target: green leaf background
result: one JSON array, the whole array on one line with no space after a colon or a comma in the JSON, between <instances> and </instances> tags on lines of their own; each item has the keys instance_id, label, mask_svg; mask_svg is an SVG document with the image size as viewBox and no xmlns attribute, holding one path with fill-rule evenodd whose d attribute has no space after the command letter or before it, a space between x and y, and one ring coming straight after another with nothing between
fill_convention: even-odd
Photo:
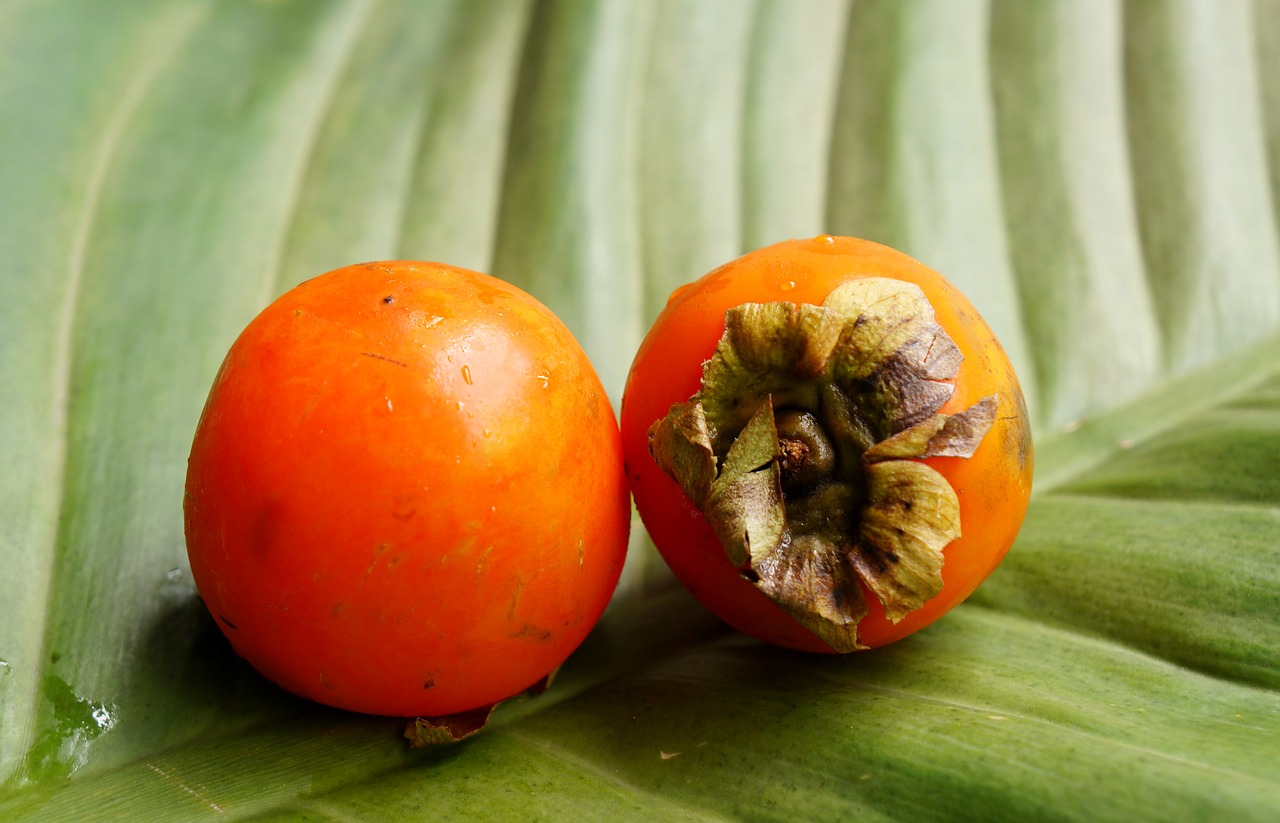
<instances>
[{"instance_id":1,"label":"green leaf background","mask_svg":"<svg viewBox=\"0 0 1280 823\"><path fill-rule=\"evenodd\" d=\"M0 788L0 819L354 819L1277 820L1280 806L1280 4L1274 0L623 0L0 0ZM233 655L195 597L182 546L181 491L190 436L217 364L239 329L272 297L302 279L349 262L394 257L437 259L488 271L528 289L557 311L578 335L617 402L634 348L672 288L753 247L825 231L869 237L901 248L943 272L972 297L1004 342L1024 381L1038 436L1037 488L1024 530L1008 560L971 600L931 628L879 652L827 659L769 649L727 630L675 585L638 528L622 584L608 614L547 695L504 705L484 734L445 750L409 751L397 721L332 712L279 693Z\"/></svg>"}]
</instances>

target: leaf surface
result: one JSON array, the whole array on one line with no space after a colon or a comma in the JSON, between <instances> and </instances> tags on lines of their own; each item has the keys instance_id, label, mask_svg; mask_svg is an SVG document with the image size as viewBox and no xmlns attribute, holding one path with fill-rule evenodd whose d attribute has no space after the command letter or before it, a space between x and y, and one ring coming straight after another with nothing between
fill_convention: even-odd
<instances>
[{"instance_id":1,"label":"leaf surface","mask_svg":"<svg viewBox=\"0 0 1280 823\"><path fill-rule=\"evenodd\" d=\"M405 819L430 815L496 819L1275 820L1280 808L1280 273L1275 205L1280 189L1280 3L1197 0L913 0L606 3L340 0L102 2L10 0L0 4L0 666L0 819ZM820 231L858 234L900 247L953 278L995 327L1022 375L1037 428L1037 491L1022 535L1005 563L969 602L931 628L879 652L826 658L770 650L726 630L672 582L638 527L623 585L605 618L548 693L501 706L487 731L446 750L410 751L399 721L329 712L280 693L234 656L194 594L182 544L182 482L191 434L220 358L249 317L283 289L338 265L389 256L437 259L490 271L530 290L567 321L618 401L634 347L672 288L757 245Z\"/></svg>"}]
</instances>

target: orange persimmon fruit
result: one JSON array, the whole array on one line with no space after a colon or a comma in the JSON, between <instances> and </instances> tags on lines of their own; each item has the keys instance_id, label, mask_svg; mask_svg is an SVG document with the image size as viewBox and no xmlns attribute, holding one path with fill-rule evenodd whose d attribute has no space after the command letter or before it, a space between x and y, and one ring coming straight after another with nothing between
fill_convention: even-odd
<instances>
[{"instance_id":1,"label":"orange persimmon fruit","mask_svg":"<svg viewBox=\"0 0 1280 823\"><path fill-rule=\"evenodd\" d=\"M939 274L900 252L868 241L826 235L776 244L743 256L676 290L644 339L630 371L622 406L622 435L634 501L653 541L674 573L705 606L739 631L780 646L828 654L885 645L925 627L962 601L993 571L1014 542L1028 505L1033 459L1027 411L1016 375L997 339L970 302Z\"/></svg>"},{"instance_id":2,"label":"orange persimmon fruit","mask_svg":"<svg viewBox=\"0 0 1280 823\"><path fill-rule=\"evenodd\" d=\"M234 342L216 377L194 436L185 489L185 528L193 576L206 606L236 651L268 678L293 693L339 708L390 716L449 716L492 704L536 684L568 657L596 623L618 581L626 550L630 511L617 422L597 375L571 334L551 312L526 293L491 276L435 263L392 261L345 267L297 285L263 310Z\"/></svg>"}]
</instances>

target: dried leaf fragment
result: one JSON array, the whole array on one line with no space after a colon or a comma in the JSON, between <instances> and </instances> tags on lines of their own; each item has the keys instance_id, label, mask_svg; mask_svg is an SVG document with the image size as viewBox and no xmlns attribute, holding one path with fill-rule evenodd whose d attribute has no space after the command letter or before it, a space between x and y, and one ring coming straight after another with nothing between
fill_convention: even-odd
<instances>
[{"instance_id":1,"label":"dried leaf fragment","mask_svg":"<svg viewBox=\"0 0 1280 823\"><path fill-rule=\"evenodd\" d=\"M494 703L477 709L461 713L437 717L417 717L406 726L404 735L409 742L411 748L417 748L456 743L479 732L486 726L498 704Z\"/></svg>"}]
</instances>

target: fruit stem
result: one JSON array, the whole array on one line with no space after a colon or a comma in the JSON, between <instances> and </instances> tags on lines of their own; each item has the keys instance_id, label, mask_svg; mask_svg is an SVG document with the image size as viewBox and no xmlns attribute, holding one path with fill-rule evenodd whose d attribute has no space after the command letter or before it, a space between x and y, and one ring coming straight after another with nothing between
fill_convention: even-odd
<instances>
[{"instance_id":1,"label":"fruit stem","mask_svg":"<svg viewBox=\"0 0 1280 823\"><path fill-rule=\"evenodd\" d=\"M815 488L834 474L836 467L836 452L829 437L815 416L807 411L795 409L782 409L775 412L775 425L777 429L780 452L781 484L784 495L800 495Z\"/></svg>"}]
</instances>

